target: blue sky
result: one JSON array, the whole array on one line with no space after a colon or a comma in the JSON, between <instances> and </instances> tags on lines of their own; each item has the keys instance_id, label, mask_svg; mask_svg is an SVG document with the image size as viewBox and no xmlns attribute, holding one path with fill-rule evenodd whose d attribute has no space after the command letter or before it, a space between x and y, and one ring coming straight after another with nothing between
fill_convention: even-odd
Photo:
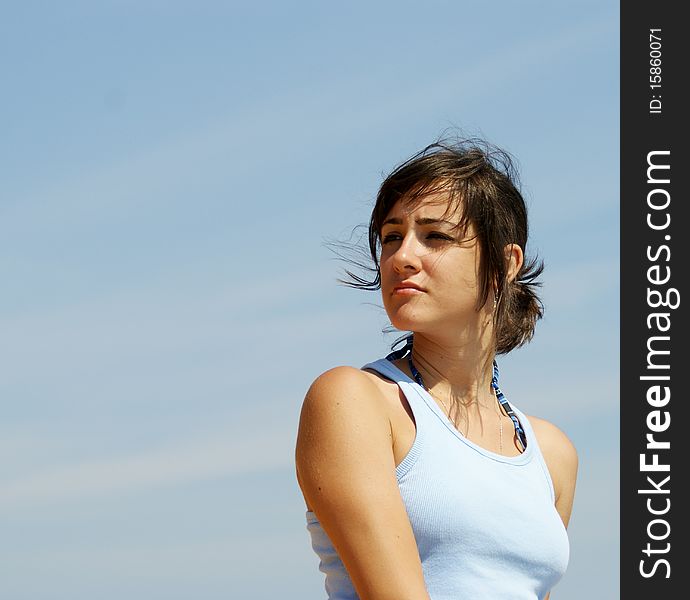
<instances>
[{"instance_id":1,"label":"blue sky","mask_svg":"<svg viewBox=\"0 0 690 600\"><path fill-rule=\"evenodd\" d=\"M530 213L532 249L545 260L543 298L547 309L532 344L500 359L502 390L522 410L553 420L570 436L580 452L580 474L571 526L571 563L552 599L618 597L619 228L618 3L608 2L390 2L368 3L122 2L23 3L5 6L0 24L0 61L4 82L0 105L0 275L4 283L0 304L0 403L0 567L4 599L159 598L324 598L323 578L310 544L292 461L299 411L307 386L320 372L338 364L360 365L383 356L396 336L380 333L387 324L378 296L337 286L343 267L325 245L327 239L346 239L354 227L366 222L378 186L387 172L452 126L487 138L516 155Z\"/></svg>"}]
</instances>

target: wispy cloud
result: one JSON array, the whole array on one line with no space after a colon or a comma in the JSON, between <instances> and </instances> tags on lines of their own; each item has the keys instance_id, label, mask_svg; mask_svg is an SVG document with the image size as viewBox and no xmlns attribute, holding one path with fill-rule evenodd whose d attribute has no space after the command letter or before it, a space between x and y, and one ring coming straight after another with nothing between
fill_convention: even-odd
<instances>
[{"instance_id":1,"label":"wispy cloud","mask_svg":"<svg viewBox=\"0 0 690 600\"><path fill-rule=\"evenodd\" d=\"M370 95L366 104L357 103L357 111L341 112L335 120L329 108L356 89L382 90L378 72L367 72L346 78L337 75L329 80L319 79L317 89L292 89L277 97L200 124L196 129L148 146L101 167L79 175L78 179L54 182L41 189L31 189L2 206L2 220L9 231L40 230L44 228L71 228L81 223L105 223L115 215L144 210L149 211L169 207L171 193L198 190L201 182L208 184L209 178L225 182L239 177L246 181L263 174L266 165L254 158L264 145L264 137L257 134L257 129L290 140L290 156L283 157L286 162L312 151L315 143L322 147L340 140L355 139L363 133L411 118L446 105L452 99L455 113L467 102L478 100L533 71L537 65L543 66L586 49L591 41L610 34L611 24L599 19L575 25L569 30L538 36L488 55L484 53L469 66L461 63L457 71L401 89L393 96L382 93Z\"/></svg>"},{"instance_id":2,"label":"wispy cloud","mask_svg":"<svg viewBox=\"0 0 690 600\"><path fill-rule=\"evenodd\" d=\"M613 257L608 256L579 262L559 265L558 269L550 270L544 286L544 292L550 304L557 307L558 311L584 308L591 302L597 303L605 300L609 302L615 299L618 293L619 273L619 261Z\"/></svg>"},{"instance_id":3,"label":"wispy cloud","mask_svg":"<svg viewBox=\"0 0 690 600\"><path fill-rule=\"evenodd\" d=\"M139 453L101 460L89 460L52 468L0 484L0 507L4 510L51 505L56 502L80 500L120 493L132 493L168 485L183 485L194 481L226 477L246 472L289 466L293 461L292 452L285 451L294 446L294 432L285 427L280 428L262 427L255 431L240 433L236 430L212 433L199 439L185 440L174 446L152 449Z\"/></svg>"}]
</instances>

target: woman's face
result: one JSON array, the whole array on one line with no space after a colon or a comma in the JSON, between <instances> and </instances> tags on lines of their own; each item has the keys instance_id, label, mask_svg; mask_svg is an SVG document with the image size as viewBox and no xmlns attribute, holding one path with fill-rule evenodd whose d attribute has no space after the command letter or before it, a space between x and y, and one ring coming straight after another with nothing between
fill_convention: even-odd
<instances>
[{"instance_id":1,"label":"woman's face","mask_svg":"<svg viewBox=\"0 0 690 600\"><path fill-rule=\"evenodd\" d=\"M447 192L439 192L425 197L414 209L397 202L386 217L381 229L381 249L380 263L382 299L392 325L398 329L426 333L479 329L481 324L486 324L486 306L479 312L475 311L479 287L479 269L480 249L471 224L465 235L456 226L461 218L457 210L444 217L448 204Z\"/></svg>"}]
</instances>

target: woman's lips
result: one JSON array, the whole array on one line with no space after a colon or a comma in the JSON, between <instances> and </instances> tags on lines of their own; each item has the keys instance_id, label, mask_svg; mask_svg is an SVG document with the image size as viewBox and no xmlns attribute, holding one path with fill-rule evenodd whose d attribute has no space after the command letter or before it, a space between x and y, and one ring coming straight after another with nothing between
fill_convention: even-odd
<instances>
[{"instance_id":1,"label":"woman's lips","mask_svg":"<svg viewBox=\"0 0 690 600\"><path fill-rule=\"evenodd\" d=\"M425 293L425 290L424 290L415 284L404 284L394 287L392 294L399 295L410 296Z\"/></svg>"}]
</instances>

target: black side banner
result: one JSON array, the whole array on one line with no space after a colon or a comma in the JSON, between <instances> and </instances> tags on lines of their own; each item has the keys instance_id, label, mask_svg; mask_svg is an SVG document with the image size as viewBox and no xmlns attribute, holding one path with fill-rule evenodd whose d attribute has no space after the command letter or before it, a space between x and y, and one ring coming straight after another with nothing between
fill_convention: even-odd
<instances>
[{"instance_id":1,"label":"black side banner","mask_svg":"<svg viewBox=\"0 0 690 600\"><path fill-rule=\"evenodd\" d=\"M690 369L690 351L683 300L690 267L685 261L690 235L684 230L688 222L684 214L688 200L687 179L690 166L688 159L686 78L688 49L682 45L690 37L680 13L682 4L663 1L655 3L621 2L621 343L621 598L668 598L672 589L684 590L688 573L687 558L690 549L685 516L690 507L687 492L690 426L683 380Z\"/></svg>"}]
</instances>

